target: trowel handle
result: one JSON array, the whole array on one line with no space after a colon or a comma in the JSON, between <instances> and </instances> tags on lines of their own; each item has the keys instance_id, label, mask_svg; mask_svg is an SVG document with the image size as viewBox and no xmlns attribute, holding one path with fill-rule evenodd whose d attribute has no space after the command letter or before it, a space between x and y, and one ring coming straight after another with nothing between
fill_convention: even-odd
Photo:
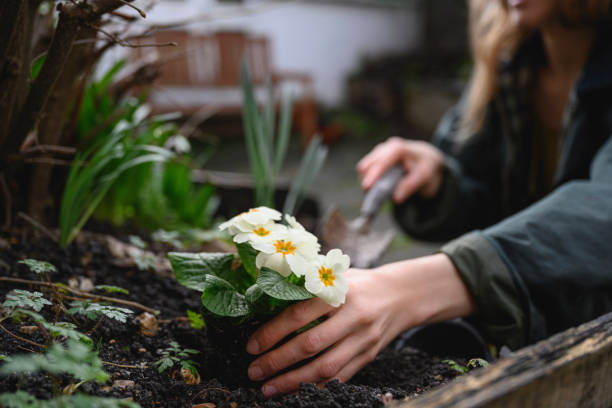
<instances>
[{"instance_id":1,"label":"trowel handle","mask_svg":"<svg viewBox=\"0 0 612 408\"><path fill-rule=\"evenodd\" d=\"M363 201L360 213L361 218L362 217L372 218L379 210L383 202L387 200L391 195L400 179L405 175L405 171L401 165L396 164L385 172L375 183L366 194Z\"/></svg>"}]
</instances>

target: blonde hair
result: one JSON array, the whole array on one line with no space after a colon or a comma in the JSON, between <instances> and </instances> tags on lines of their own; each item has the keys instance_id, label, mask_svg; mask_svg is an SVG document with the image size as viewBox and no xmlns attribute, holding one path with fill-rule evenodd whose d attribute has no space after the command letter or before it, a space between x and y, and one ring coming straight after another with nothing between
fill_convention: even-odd
<instances>
[{"instance_id":1,"label":"blonde hair","mask_svg":"<svg viewBox=\"0 0 612 408\"><path fill-rule=\"evenodd\" d=\"M512 22L506 4L505 0L469 0L470 11L469 16L469 38L474 64L474 68L468 89L466 105L462 118L461 133L468 136L479 130L482 126L487 106L497 92L498 82L498 71L500 59L504 56L511 56L528 32ZM610 19L612 8L612 0L559 0L558 8L559 18L562 23L568 26L575 26L594 25Z\"/></svg>"}]
</instances>

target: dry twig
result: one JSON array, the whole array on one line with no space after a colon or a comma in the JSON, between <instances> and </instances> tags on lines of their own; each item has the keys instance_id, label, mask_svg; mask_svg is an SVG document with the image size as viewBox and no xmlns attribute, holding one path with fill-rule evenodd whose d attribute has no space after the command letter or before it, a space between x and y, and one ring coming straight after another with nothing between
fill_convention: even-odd
<instances>
[{"instance_id":1,"label":"dry twig","mask_svg":"<svg viewBox=\"0 0 612 408\"><path fill-rule=\"evenodd\" d=\"M10 336L18 340L26 343L32 345L36 346L40 348L44 348L44 345L42 345L38 343L32 341L19 336L13 333L9 330L5 328L1 323L0 325L0 329L6 333Z\"/></svg>"},{"instance_id":2,"label":"dry twig","mask_svg":"<svg viewBox=\"0 0 612 408\"><path fill-rule=\"evenodd\" d=\"M52 232L39 222L26 214L22 212L18 212L18 217L22 218L33 226L38 229L50 238L55 242L57 243L58 241L58 237L54 234Z\"/></svg>"},{"instance_id":3,"label":"dry twig","mask_svg":"<svg viewBox=\"0 0 612 408\"><path fill-rule=\"evenodd\" d=\"M48 282L36 281L7 277L0 277L0 281L25 284L30 285L43 286L62 289L74 294L82 298L101 300L133 307L157 315L159 311L152 309L137 302L130 301L106 296L90 294L79 290L67 287L63 285L59 285ZM83 300L69 296L65 296L64 298L72 300Z\"/></svg>"}]
</instances>

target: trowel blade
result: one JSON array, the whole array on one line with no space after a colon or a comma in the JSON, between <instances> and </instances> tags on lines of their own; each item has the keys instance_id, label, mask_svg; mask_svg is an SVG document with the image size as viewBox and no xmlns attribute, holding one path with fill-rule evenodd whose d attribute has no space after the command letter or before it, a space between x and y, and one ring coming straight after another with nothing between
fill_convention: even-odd
<instances>
[{"instance_id":1,"label":"trowel blade","mask_svg":"<svg viewBox=\"0 0 612 408\"><path fill-rule=\"evenodd\" d=\"M394 235L394 231L374 232L355 227L343 216L336 207L328 213L323 222L320 229L320 236L324 250L327 251L334 248L338 248L351 257L351 267L364 268L372 267L380 258L389 245Z\"/></svg>"}]
</instances>

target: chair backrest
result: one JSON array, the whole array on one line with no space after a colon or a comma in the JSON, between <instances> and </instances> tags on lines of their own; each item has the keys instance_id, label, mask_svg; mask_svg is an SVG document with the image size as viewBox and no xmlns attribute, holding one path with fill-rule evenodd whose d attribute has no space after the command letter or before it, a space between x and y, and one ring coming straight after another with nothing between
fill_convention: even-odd
<instances>
[{"instance_id":1,"label":"chair backrest","mask_svg":"<svg viewBox=\"0 0 612 408\"><path fill-rule=\"evenodd\" d=\"M254 84L262 84L272 73L270 59L269 42L267 38L262 36L251 36L244 32L234 31L222 31L209 34L194 34L184 31L160 31L153 34L153 39L142 40L141 44L153 42L159 43L176 42L177 47L147 47L135 49L135 57L141 57L149 53L154 53L162 61L161 76L157 81L157 85L180 86L190 86L236 87L240 85L240 67L243 56L247 57L250 65Z\"/></svg>"}]
</instances>

